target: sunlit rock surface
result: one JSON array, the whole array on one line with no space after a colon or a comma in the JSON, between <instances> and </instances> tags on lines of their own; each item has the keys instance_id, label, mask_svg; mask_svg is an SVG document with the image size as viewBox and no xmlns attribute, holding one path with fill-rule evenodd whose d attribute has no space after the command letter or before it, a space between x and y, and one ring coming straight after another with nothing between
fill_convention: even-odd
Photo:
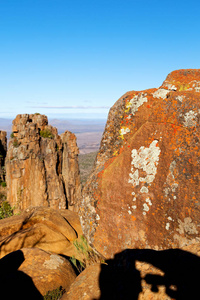
<instances>
[{"instance_id":1,"label":"sunlit rock surface","mask_svg":"<svg viewBox=\"0 0 200 300\"><path fill-rule=\"evenodd\" d=\"M122 96L111 108L94 169L84 188L82 201L79 206L79 213L84 233L92 245L107 258L127 248L148 248L160 250L176 247L198 253L199 249L199 219L200 191L199 187L200 175L200 77L200 70L178 70L169 74L161 87L142 91L131 91Z\"/></svg>"}]
</instances>

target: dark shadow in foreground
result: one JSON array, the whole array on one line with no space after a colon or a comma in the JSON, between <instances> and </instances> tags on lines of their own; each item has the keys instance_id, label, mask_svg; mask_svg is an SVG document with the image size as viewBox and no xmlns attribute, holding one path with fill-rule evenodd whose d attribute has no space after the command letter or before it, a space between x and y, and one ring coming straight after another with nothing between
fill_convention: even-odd
<instances>
[{"instance_id":1,"label":"dark shadow in foreground","mask_svg":"<svg viewBox=\"0 0 200 300\"><path fill-rule=\"evenodd\" d=\"M165 286L166 294L172 298L177 300L200 299L200 295L199 288L200 278L199 274L200 270L200 257L197 256L189 252L178 249L172 249L160 251L150 250L149 249L135 250L128 249L115 255L114 259L107 260L106 263L102 265L99 281L101 293L101 300L127 300L131 299L135 300L138 299L139 294L142 290L141 281L143 279L149 284L151 284L151 288L152 292L158 292L158 286ZM164 272L164 276L149 274L142 278L140 273L136 268L136 261L149 263Z\"/></svg>"},{"instance_id":2,"label":"dark shadow in foreground","mask_svg":"<svg viewBox=\"0 0 200 300\"><path fill-rule=\"evenodd\" d=\"M0 259L0 299L12 300L14 299L27 300L42 300L43 298L42 296L35 286L31 278L23 272L18 270L18 269L25 259L22 251L18 250L11 253Z\"/></svg>"}]
</instances>

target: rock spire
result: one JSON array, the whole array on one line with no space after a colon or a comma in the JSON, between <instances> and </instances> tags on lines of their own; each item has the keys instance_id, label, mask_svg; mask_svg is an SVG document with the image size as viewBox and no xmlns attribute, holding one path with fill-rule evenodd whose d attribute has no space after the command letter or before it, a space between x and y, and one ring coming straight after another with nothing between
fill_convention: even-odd
<instances>
[{"instance_id":1,"label":"rock spire","mask_svg":"<svg viewBox=\"0 0 200 300\"><path fill-rule=\"evenodd\" d=\"M62 139L58 134L57 129L49 125L47 116L38 114L22 114L17 116L13 122L12 132L6 159L6 178L8 190L7 201L18 210L23 210L30 206L41 206L50 207L56 209L63 209L68 208L76 210L76 202L80 196L80 180L78 164L78 148L76 144L76 136L67 131L62 135Z\"/></svg>"}]
</instances>

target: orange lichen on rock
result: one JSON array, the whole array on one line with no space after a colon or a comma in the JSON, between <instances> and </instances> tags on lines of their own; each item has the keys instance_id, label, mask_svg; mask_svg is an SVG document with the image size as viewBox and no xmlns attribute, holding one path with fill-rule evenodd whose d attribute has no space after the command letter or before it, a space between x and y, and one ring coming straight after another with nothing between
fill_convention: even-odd
<instances>
[{"instance_id":1,"label":"orange lichen on rock","mask_svg":"<svg viewBox=\"0 0 200 300\"><path fill-rule=\"evenodd\" d=\"M199 236L199 205L200 193L199 189L200 173L200 141L199 137L200 131L200 70L179 70L169 74L160 88L146 90L139 92L133 91L127 93L118 100L115 105L111 108L94 169L83 190L83 198L80 204L80 216L84 232L91 244L106 257L110 257L123 249L130 248L142 248L163 249L179 247L186 250L188 245L197 244Z\"/></svg>"},{"instance_id":2,"label":"orange lichen on rock","mask_svg":"<svg viewBox=\"0 0 200 300\"><path fill-rule=\"evenodd\" d=\"M170 89L178 91L192 90L196 90L198 93L200 90L200 73L199 69L184 69L180 70L174 71L169 74L161 87Z\"/></svg>"}]
</instances>

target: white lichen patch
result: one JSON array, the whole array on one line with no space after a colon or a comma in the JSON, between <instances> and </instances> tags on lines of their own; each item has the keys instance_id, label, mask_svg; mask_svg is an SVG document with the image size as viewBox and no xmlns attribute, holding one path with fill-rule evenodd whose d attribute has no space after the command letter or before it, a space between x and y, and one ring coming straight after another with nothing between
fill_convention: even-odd
<instances>
[{"instance_id":1,"label":"white lichen patch","mask_svg":"<svg viewBox=\"0 0 200 300\"><path fill-rule=\"evenodd\" d=\"M170 225L170 224L171 223L167 222L165 227L167 231L168 229L169 231ZM174 221L170 215L169 217L168 215L167 220L171 222Z\"/></svg>"},{"instance_id":2,"label":"white lichen patch","mask_svg":"<svg viewBox=\"0 0 200 300\"><path fill-rule=\"evenodd\" d=\"M178 184L174 182L175 183L171 184L171 190L174 194L177 190L178 186Z\"/></svg>"},{"instance_id":3,"label":"white lichen patch","mask_svg":"<svg viewBox=\"0 0 200 300\"><path fill-rule=\"evenodd\" d=\"M172 200L172 197L175 201L177 198L177 194L179 185L178 184L176 180L176 161L172 161L169 168L169 172L167 176L165 184L167 186L163 188L163 191L165 196L169 202Z\"/></svg>"},{"instance_id":4,"label":"white lichen patch","mask_svg":"<svg viewBox=\"0 0 200 300\"><path fill-rule=\"evenodd\" d=\"M147 197L145 201L146 201L151 207L152 203L149 197L148 198Z\"/></svg>"},{"instance_id":5,"label":"white lichen patch","mask_svg":"<svg viewBox=\"0 0 200 300\"><path fill-rule=\"evenodd\" d=\"M176 166L176 161L174 161L176 160L172 161L169 168L170 174L174 180L175 178L174 173Z\"/></svg>"},{"instance_id":6,"label":"white lichen patch","mask_svg":"<svg viewBox=\"0 0 200 300\"><path fill-rule=\"evenodd\" d=\"M99 221L100 219L100 217L97 213L96 218L96 220Z\"/></svg>"},{"instance_id":7,"label":"white lichen patch","mask_svg":"<svg viewBox=\"0 0 200 300\"><path fill-rule=\"evenodd\" d=\"M166 83L165 85L168 89L172 91L176 91L177 89L177 87L176 86L169 83Z\"/></svg>"},{"instance_id":8,"label":"white lichen patch","mask_svg":"<svg viewBox=\"0 0 200 300\"><path fill-rule=\"evenodd\" d=\"M176 229L179 233L180 234L185 234L183 233L192 234L198 234L198 231L195 224L193 223L191 218L189 217L187 217L183 220L185 221L178 220L179 226L179 227L180 228Z\"/></svg>"},{"instance_id":9,"label":"white lichen patch","mask_svg":"<svg viewBox=\"0 0 200 300\"><path fill-rule=\"evenodd\" d=\"M154 91L153 96L155 98L160 98L165 99L167 95L169 92L169 90L164 89L160 88L162 89L158 89L155 93Z\"/></svg>"},{"instance_id":10,"label":"white lichen patch","mask_svg":"<svg viewBox=\"0 0 200 300\"><path fill-rule=\"evenodd\" d=\"M143 145L138 151L134 148L131 155L132 159L131 165L133 165L133 167L131 167L131 172L129 175L130 178L129 181L134 187L138 185L141 182L147 183L149 186L154 181L156 173L157 173L157 167L161 150L158 146L158 142L159 141L155 140L150 144L149 148L145 148ZM140 177L139 174L139 170L146 172L146 176L144 177Z\"/></svg>"},{"instance_id":11,"label":"white lichen patch","mask_svg":"<svg viewBox=\"0 0 200 300\"><path fill-rule=\"evenodd\" d=\"M166 228L165 226L166 230L169 230L170 226L170 223L166 223Z\"/></svg>"},{"instance_id":12,"label":"white lichen patch","mask_svg":"<svg viewBox=\"0 0 200 300\"><path fill-rule=\"evenodd\" d=\"M143 206L143 215L146 215L146 212L148 212L150 208L148 207L152 205L152 203L149 197L148 198L147 197L145 201L148 202L146 203L144 203ZM148 205L146 204L148 203Z\"/></svg>"},{"instance_id":13,"label":"white lichen patch","mask_svg":"<svg viewBox=\"0 0 200 300\"><path fill-rule=\"evenodd\" d=\"M147 96L146 98L143 94L142 92L141 94L135 95L126 105L126 109L130 110L131 114L134 115L135 115L135 114L138 110L138 108L142 105L144 104L142 103L148 102Z\"/></svg>"},{"instance_id":14,"label":"white lichen patch","mask_svg":"<svg viewBox=\"0 0 200 300\"><path fill-rule=\"evenodd\" d=\"M148 193L149 192L147 187L143 186L140 190L140 193Z\"/></svg>"},{"instance_id":15,"label":"white lichen patch","mask_svg":"<svg viewBox=\"0 0 200 300\"><path fill-rule=\"evenodd\" d=\"M198 114L192 110L191 110L184 115L184 120L183 125L186 127L195 127L197 124L197 116Z\"/></svg>"},{"instance_id":16,"label":"white lichen patch","mask_svg":"<svg viewBox=\"0 0 200 300\"><path fill-rule=\"evenodd\" d=\"M131 131L130 130L128 127L122 127L119 131L120 136L123 136Z\"/></svg>"},{"instance_id":17,"label":"white lichen patch","mask_svg":"<svg viewBox=\"0 0 200 300\"><path fill-rule=\"evenodd\" d=\"M195 80L193 86L192 85L193 88L196 92L200 92L200 82Z\"/></svg>"},{"instance_id":18,"label":"white lichen patch","mask_svg":"<svg viewBox=\"0 0 200 300\"><path fill-rule=\"evenodd\" d=\"M149 207L145 202L143 205L143 211L149 212L147 211L149 211Z\"/></svg>"},{"instance_id":19,"label":"white lichen patch","mask_svg":"<svg viewBox=\"0 0 200 300\"><path fill-rule=\"evenodd\" d=\"M176 98L176 100L180 101L181 103L185 97L183 96L178 95Z\"/></svg>"},{"instance_id":20,"label":"white lichen patch","mask_svg":"<svg viewBox=\"0 0 200 300\"><path fill-rule=\"evenodd\" d=\"M131 155L132 160L131 163L132 167L131 168L131 172L129 175L129 181L127 181L133 185L133 187L139 186L142 182L142 188L141 186L139 194L148 194L149 192L149 188L154 180L157 172L157 168L161 151L159 147L158 146L158 140L154 140L150 145L149 147L145 147L143 146L138 149L140 150L133 149ZM146 215L146 212L149 211L149 206L153 205L149 197L148 196L145 201L147 202L143 204L143 215ZM136 192L132 192L133 197L133 201L137 200L135 193ZM140 171L141 169L143 175L141 177L140 175Z\"/></svg>"},{"instance_id":21,"label":"white lichen patch","mask_svg":"<svg viewBox=\"0 0 200 300\"><path fill-rule=\"evenodd\" d=\"M43 265L46 268L50 270L55 270L60 267L63 263L64 262L62 258L60 256L52 254L50 257L50 259L45 261Z\"/></svg>"}]
</instances>

